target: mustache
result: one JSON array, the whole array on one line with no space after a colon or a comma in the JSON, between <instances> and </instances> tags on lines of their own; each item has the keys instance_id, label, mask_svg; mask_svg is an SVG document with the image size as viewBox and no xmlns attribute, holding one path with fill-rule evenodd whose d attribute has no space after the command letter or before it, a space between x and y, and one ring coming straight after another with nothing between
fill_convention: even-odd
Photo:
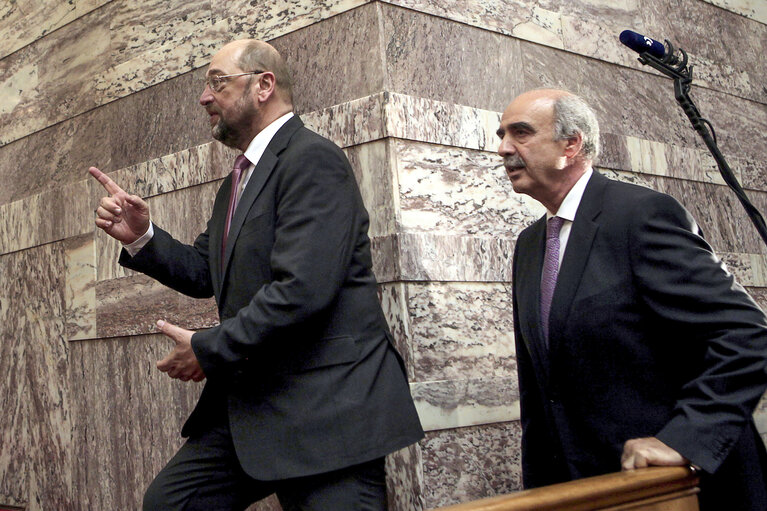
<instances>
[{"instance_id":1,"label":"mustache","mask_svg":"<svg viewBox=\"0 0 767 511\"><path fill-rule=\"evenodd\" d=\"M508 168L524 167L525 165L524 161L522 160L520 156L515 154L516 155L510 155L504 156L503 162L505 167Z\"/></svg>"}]
</instances>

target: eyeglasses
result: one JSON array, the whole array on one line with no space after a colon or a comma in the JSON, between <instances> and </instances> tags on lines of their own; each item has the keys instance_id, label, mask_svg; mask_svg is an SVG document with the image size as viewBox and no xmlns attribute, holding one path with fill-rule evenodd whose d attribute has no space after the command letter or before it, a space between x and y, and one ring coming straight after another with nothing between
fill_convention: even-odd
<instances>
[{"instance_id":1,"label":"eyeglasses","mask_svg":"<svg viewBox=\"0 0 767 511\"><path fill-rule=\"evenodd\" d=\"M211 88L215 92L220 92L224 87L227 82L231 79L236 77L248 75L261 74L266 71L257 70L257 71L226 75L215 75L209 76L205 78L205 84Z\"/></svg>"}]
</instances>

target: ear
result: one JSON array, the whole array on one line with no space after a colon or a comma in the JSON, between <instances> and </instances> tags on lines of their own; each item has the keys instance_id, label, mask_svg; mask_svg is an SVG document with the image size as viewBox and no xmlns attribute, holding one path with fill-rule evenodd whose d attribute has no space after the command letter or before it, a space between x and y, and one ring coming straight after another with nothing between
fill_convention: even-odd
<instances>
[{"instance_id":1,"label":"ear","mask_svg":"<svg viewBox=\"0 0 767 511\"><path fill-rule=\"evenodd\" d=\"M565 156L570 159L573 158L580 153L583 145L582 133L578 132L564 140L566 141L565 149Z\"/></svg>"},{"instance_id":2,"label":"ear","mask_svg":"<svg viewBox=\"0 0 767 511\"><path fill-rule=\"evenodd\" d=\"M259 87L257 95L258 102L265 103L275 92L276 86L276 79L273 73L268 71L260 75L259 75L257 84Z\"/></svg>"}]
</instances>

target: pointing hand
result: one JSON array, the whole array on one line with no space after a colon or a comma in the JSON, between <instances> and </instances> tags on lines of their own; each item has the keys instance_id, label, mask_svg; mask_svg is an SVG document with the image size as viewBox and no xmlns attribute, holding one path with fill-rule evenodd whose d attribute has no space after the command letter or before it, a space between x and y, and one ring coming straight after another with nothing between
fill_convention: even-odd
<instances>
[{"instance_id":1,"label":"pointing hand","mask_svg":"<svg viewBox=\"0 0 767 511\"><path fill-rule=\"evenodd\" d=\"M124 244L130 244L146 233L149 228L150 218L148 204L136 195L130 195L120 188L116 183L100 170L94 167L89 167L89 173L101 183L104 188L110 195L102 198L96 211L96 225L111 236Z\"/></svg>"}]
</instances>

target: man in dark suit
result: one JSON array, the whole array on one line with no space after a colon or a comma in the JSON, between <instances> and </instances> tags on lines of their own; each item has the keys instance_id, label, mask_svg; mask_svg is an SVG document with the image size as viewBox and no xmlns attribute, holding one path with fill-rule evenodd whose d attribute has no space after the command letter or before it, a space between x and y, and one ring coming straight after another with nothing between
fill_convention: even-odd
<instances>
[{"instance_id":1,"label":"man in dark suit","mask_svg":"<svg viewBox=\"0 0 767 511\"><path fill-rule=\"evenodd\" d=\"M211 60L200 102L209 115L214 138L243 152L218 192L207 228L191 246L182 244L150 221L147 204L136 195L129 195L96 168L89 169L111 195L100 200L95 224L125 245L119 264L142 272L189 296L217 298L221 325L195 333L159 320L158 328L176 342L175 349L157 366L174 378L206 382L201 397L181 433L189 439L153 482L144 498L144 510L239 510L276 491L284 510L385 510L384 456L424 436L412 401L402 361L396 351L377 298L367 231L368 219L350 165L339 147L307 129L292 111L291 82L285 63L274 48L260 41L242 40L225 45Z\"/></svg>"},{"instance_id":2,"label":"man in dark suit","mask_svg":"<svg viewBox=\"0 0 767 511\"><path fill-rule=\"evenodd\" d=\"M599 130L594 112L577 96L558 90L534 90L518 96L503 113L498 135L501 139L499 151L515 192L528 194L544 205L548 214L519 234L513 262L513 310L521 401L523 473L525 487L535 487L600 474L655 465L693 465L701 469L701 509L767 510L767 457L751 415L767 384L767 322L763 313L712 252L689 213L671 197L646 188L610 180L592 170L591 165L598 152Z\"/></svg>"}]
</instances>

